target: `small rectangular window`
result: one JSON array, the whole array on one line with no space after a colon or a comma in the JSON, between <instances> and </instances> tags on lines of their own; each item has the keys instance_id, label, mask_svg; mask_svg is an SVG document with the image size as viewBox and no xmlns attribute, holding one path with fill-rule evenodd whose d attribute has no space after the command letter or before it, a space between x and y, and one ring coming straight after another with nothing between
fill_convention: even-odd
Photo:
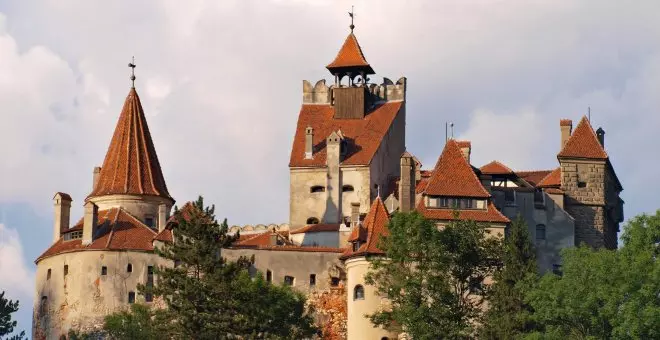
<instances>
[{"instance_id":1,"label":"small rectangular window","mask_svg":"<svg viewBox=\"0 0 660 340\"><path fill-rule=\"evenodd\" d=\"M506 190L505 192L504 190L505 205L509 206L514 205L515 205L515 191L511 190Z\"/></svg>"},{"instance_id":2,"label":"small rectangular window","mask_svg":"<svg viewBox=\"0 0 660 340\"><path fill-rule=\"evenodd\" d=\"M135 292L129 292L128 295L128 303L133 304L131 303L135 303Z\"/></svg>"},{"instance_id":3,"label":"small rectangular window","mask_svg":"<svg viewBox=\"0 0 660 340\"><path fill-rule=\"evenodd\" d=\"M68 265L64 265L64 276L67 276L68 275L69 267Z\"/></svg>"},{"instance_id":4,"label":"small rectangular window","mask_svg":"<svg viewBox=\"0 0 660 340\"><path fill-rule=\"evenodd\" d=\"M272 272L269 270L267 270L266 273L266 281L268 282L272 282Z\"/></svg>"},{"instance_id":5,"label":"small rectangular window","mask_svg":"<svg viewBox=\"0 0 660 340\"><path fill-rule=\"evenodd\" d=\"M445 197L441 197L443 198L440 198L440 207L444 208L448 208L449 206L449 199Z\"/></svg>"},{"instance_id":6,"label":"small rectangular window","mask_svg":"<svg viewBox=\"0 0 660 340\"><path fill-rule=\"evenodd\" d=\"M310 274L309 283L310 287L314 287L316 284L316 275L314 274Z\"/></svg>"},{"instance_id":7,"label":"small rectangular window","mask_svg":"<svg viewBox=\"0 0 660 340\"><path fill-rule=\"evenodd\" d=\"M47 280L50 280L51 276L51 271L50 267L47 271Z\"/></svg>"},{"instance_id":8,"label":"small rectangular window","mask_svg":"<svg viewBox=\"0 0 660 340\"><path fill-rule=\"evenodd\" d=\"M102 266L101 271L101 275L107 275L107 268L106 266Z\"/></svg>"},{"instance_id":9,"label":"small rectangular window","mask_svg":"<svg viewBox=\"0 0 660 340\"><path fill-rule=\"evenodd\" d=\"M145 225L146 225L151 228L155 227L154 226L154 218L152 217L145 217Z\"/></svg>"},{"instance_id":10,"label":"small rectangular window","mask_svg":"<svg viewBox=\"0 0 660 340\"><path fill-rule=\"evenodd\" d=\"M332 277L331 280L331 285L332 287L336 287L339 286L340 280L338 277Z\"/></svg>"},{"instance_id":11,"label":"small rectangular window","mask_svg":"<svg viewBox=\"0 0 660 340\"><path fill-rule=\"evenodd\" d=\"M295 278L291 276L285 276L284 279L284 284L289 286L293 286L294 284Z\"/></svg>"}]
</instances>

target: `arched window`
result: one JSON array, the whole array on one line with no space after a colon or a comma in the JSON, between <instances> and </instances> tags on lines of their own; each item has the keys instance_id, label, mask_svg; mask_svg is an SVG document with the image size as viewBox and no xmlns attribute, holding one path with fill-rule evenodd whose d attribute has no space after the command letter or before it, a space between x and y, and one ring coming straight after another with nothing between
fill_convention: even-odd
<instances>
[{"instance_id":1,"label":"arched window","mask_svg":"<svg viewBox=\"0 0 660 340\"><path fill-rule=\"evenodd\" d=\"M314 217L311 217L307 219L306 224L310 225L313 224L319 224L319 219Z\"/></svg>"},{"instance_id":2,"label":"arched window","mask_svg":"<svg viewBox=\"0 0 660 340\"><path fill-rule=\"evenodd\" d=\"M133 268L132 269L132 264L129 263L127 266L127 272L130 273L131 273Z\"/></svg>"},{"instance_id":3,"label":"arched window","mask_svg":"<svg viewBox=\"0 0 660 340\"><path fill-rule=\"evenodd\" d=\"M310 187L310 193L316 193L325 192L325 188L326 187L317 185L315 186Z\"/></svg>"},{"instance_id":4,"label":"arched window","mask_svg":"<svg viewBox=\"0 0 660 340\"><path fill-rule=\"evenodd\" d=\"M538 224L536 227L536 239L537 241L541 241L546 240L546 226L542 224Z\"/></svg>"},{"instance_id":5,"label":"arched window","mask_svg":"<svg viewBox=\"0 0 660 340\"><path fill-rule=\"evenodd\" d=\"M351 185L343 185L342 188L342 192L352 192L354 191L354 187Z\"/></svg>"},{"instance_id":6,"label":"arched window","mask_svg":"<svg viewBox=\"0 0 660 340\"><path fill-rule=\"evenodd\" d=\"M354 291L353 296L354 300L364 300L364 287L361 285L356 285L354 289Z\"/></svg>"}]
</instances>

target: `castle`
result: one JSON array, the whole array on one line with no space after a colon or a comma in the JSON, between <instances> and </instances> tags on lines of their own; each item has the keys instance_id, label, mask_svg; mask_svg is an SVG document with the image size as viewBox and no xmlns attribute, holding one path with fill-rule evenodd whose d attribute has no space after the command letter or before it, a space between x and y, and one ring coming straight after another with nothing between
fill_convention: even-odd
<instances>
[{"instance_id":1,"label":"castle","mask_svg":"<svg viewBox=\"0 0 660 340\"><path fill-rule=\"evenodd\" d=\"M288 223L230 228L230 232L240 232L239 241L221 253L229 259L254 255L254 269L261 271L270 282L291 286L310 295L340 290L346 307L345 330L347 339L395 339L398 335L373 326L365 316L388 304L363 279L369 268L369 257L383 255L377 246L379 238L387 233L387 224L392 213L416 210L441 226L454 219L453 211L458 210L459 218L479 221L495 235L504 235L510 222L519 215L523 217L536 244L540 271L559 270L560 264L559 250L583 243L596 247L616 248L619 223L623 221L623 202L619 196L622 188L604 147L604 129L595 130L584 116L574 128L571 120L561 120L557 168L540 171L517 171L495 160L478 168L470 163L471 142L448 139L436 164L426 170L406 147L406 77L401 77L395 82L385 78L381 84L370 83L369 76L376 73L367 61L352 28L335 58L327 67L334 79L330 86L323 79L314 84L303 80L302 102L290 156L290 207ZM151 296L136 295L138 283L154 284L153 266L171 265L153 253L154 248L165 242L176 242L176 226L167 223L174 200L168 192L138 94L133 86L127 97L102 166L94 168L92 190L85 200L84 217L70 226L71 196L59 192L54 195L55 217L52 245L35 261L37 265L33 333L34 339L57 339L70 329L89 330L100 326L103 316L137 302L156 304Z\"/></svg>"}]
</instances>

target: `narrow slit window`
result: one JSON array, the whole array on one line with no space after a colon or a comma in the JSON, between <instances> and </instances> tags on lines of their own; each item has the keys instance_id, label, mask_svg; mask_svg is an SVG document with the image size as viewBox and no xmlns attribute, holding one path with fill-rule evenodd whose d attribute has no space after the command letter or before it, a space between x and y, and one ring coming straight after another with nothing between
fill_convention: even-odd
<instances>
[{"instance_id":1,"label":"narrow slit window","mask_svg":"<svg viewBox=\"0 0 660 340\"><path fill-rule=\"evenodd\" d=\"M542 241L546 239L546 226L542 224L540 224L536 226L536 240L538 241Z\"/></svg>"},{"instance_id":2,"label":"narrow slit window","mask_svg":"<svg viewBox=\"0 0 660 340\"><path fill-rule=\"evenodd\" d=\"M101 275L105 276L106 274L107 276L107 268L106 266L102 266L101 271Z\"/></svg>"},{"instance_id":3,"label":"narrow slit window","mask_svg":"<svg viewBox=\"0 0 660 340\"><path fill-rule=\"evenodd\" d=\"M135 292L132 292L132 291L128 293L128 303L133 304L131 303L135 303Z\"/></svg>"},{"instance_id":4,"label":"narrow slit window","mask_svg":"<svg viewBox=\"0 0 660 340\"><path fill-rule=\"evenodd\" d=\"M268 270L266 272L266 281L268 282L272 282L272 271Z\"/></svg>"},{"instance_id":5,"label":"narrow slit window","mask_svg":"<svg viewBox=\"0 0 660 340\"><path fill-rule=\"evenodd\" d=\"M63 269L64 275L65 276L67 276L69 271L69 267L68 265L64 265L64 271Z\"/></svg>"},{"instance_id":6,"label":"narrow slit window","mask_svg":"<svg viewBox=\"0 0 660 340\"><path fill-rule=\"evenodd\" d=\"M364 287L361 285L356 285L354 289L353 299L356 300L364 300Z\"/></svg>"},{"instance_id":7,"label":"narrow slit window","mask_svg":"<svg viewBox=\"0 0 660 340\"><path fill-rule=\"evenodd\" d=\"M310 287L314 287L316 284L316 275L314 274L310 274L309 283Z\"/></svg>"},{"instance_id":8,"label":"narrow slit window","mask_svg":"<svg viewBox=\"0 0 660 340\"><path fill-rule=\"evenodd\" d=\"M47 280L50 280L51 276L51 271L50 267L47 271Z\"/></svg>"},{"instance_id":9,"label":"narrow slit window","mask_svg":"<svg viewBox=\"0 0 660 340\"><path fill-rule=\"evenodd\" d=\"M127 272L130 273L134 270L133 269L132 264L129 263L127 266Z\"/></svg>"}]
</instances>

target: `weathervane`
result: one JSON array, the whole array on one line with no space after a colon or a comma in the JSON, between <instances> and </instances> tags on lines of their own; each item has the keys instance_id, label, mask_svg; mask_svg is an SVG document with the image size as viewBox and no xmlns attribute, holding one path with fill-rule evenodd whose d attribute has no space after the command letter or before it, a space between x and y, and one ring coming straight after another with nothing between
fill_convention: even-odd
<instances>
[{"instance_id":1,"label":"weathervane","mask_svg":"<svg viewBox=\"0 0 660 340\"><path fill-rule=\"evenodd\" d=\"M354 21L354 6L351 6L351 12L348 13L351 18L351 25L349 26L352 32L355 27L354 24L353 19Z\"/></svg>"},{"instance_id":2,"label":"weathervane","mask_svg":"<svg viewBox=\"0 0 660 340\"><path fill-rule=\"evenodd\" d=\"M128 65L132 70L131 71L131 76L130 78L132 82L132 88L135 88L135 79L136 79L134 71L135 71L135 67L136 67L134 59L135 59L133 55L132 59L132 63L131 61Z\"/></svg>"}]
</instances>

